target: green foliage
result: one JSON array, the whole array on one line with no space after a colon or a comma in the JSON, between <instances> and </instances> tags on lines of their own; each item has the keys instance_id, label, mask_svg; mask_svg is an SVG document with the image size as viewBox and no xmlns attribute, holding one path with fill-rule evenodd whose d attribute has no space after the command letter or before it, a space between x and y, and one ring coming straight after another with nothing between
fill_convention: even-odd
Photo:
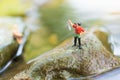
<instances>
[{"instance_id":1,"label":"green foliage","mask_svg":"<svg viewBox=\"0 0 120 80\"><path fill-rule=\"evenodd\" d=\"M26 0L28 1L14 0L0 0L0 16L21 16L25 15L26 11L31 5L30 1Z\"/></svg>"},{"instance_id":2,"label":"green foliage","mask_svg":"<svg viewBox=\"0 0 120 80\"><path fill-rule=\"evenodd\" d=\"M67 28L67 20L70 18L72 18L68 12L71 11L69 10L71 9L66 6L60 6L56 7L52 8L54 7L51 7L47 8L49 7L45 7L41 8L41 11L40 9L42 16L41 17L43 24L43 26L44 24L46 28L47 27L49 31L47 31L51 33L49 34L53 33L57 34L59 42L60 41L62 41L68 37L72 35L72 31L71 33Z\"/></svg>"}]
</instances>

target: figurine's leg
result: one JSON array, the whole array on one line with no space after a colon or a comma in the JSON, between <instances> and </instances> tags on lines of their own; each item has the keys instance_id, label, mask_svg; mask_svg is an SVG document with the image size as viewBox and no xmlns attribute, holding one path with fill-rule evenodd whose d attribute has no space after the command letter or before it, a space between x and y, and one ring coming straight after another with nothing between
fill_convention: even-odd
<instances>
[{"instance_id":1,"label":"figurine's leg","mask_svg":"<svg viewBox=\"0 0 120 80\"><path fill-rule=\"evenodd\" d=\"M72 46L76 46L77 41L77 37L75 35L74 40L74 45Z\"/></svg>"},{"instance_id":2,"label":"figurine's leg","mask_svg":"<svg viewBox=\"0 0 120 80\"><path fill-rule=\"evenodd\" d=\"M79 48L80 49L82 49L81 44L81 38L78 38Z\"/></svg>"}]
</instances>

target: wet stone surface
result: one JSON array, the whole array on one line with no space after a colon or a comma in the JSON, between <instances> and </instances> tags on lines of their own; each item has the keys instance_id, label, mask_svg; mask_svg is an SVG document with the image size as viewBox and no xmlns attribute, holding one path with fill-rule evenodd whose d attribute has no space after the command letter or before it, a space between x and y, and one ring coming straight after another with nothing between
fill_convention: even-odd
<instances>
[{"instance_id":1,"label":"wet stone surface","mask_svg":"<svg viewBox=\"0 0 120 80\"><path fill-rule=\"evenodd\" d=\"M24 79L24 76L20 76L24 74L24 75L31 79L46 80L50 79L51 80L58 80L60 79L65 80L71 78L77 78L84 77L84 78L89 76L90 77L100 74L107 71L111 70L115 68L120 67L120 58L116 57L111 53L103 46L101 42L92 32L89 32L82 36L82 49L78 49L78 47L72 47L72 43L71 39L66 41L56 48L44 54L33 60L33 64L31 65L29 69L25 70L19 74L16 75L12 80L20 79Z\"/></svg>"}]
</instances>

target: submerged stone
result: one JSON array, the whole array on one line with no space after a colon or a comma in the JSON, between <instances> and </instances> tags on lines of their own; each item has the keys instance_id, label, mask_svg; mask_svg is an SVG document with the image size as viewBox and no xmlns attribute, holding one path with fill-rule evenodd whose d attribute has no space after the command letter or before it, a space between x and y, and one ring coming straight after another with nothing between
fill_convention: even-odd
<instances>
[{"instance_id":1,"label":"submerged stone","mask_svg":"<svg viewBox=\"0 0 120 80\"><path fill-rule=\"evenodd\" d=\"M71 39L67 40L61 44L61 45L50 51L46 53L31 61L31 63L33 63L30 67L30 68L18 74L13 78L10 80L25 79L26 76L28 79L29 80L65 80L71 78L89 77L97 75L107 71L111 70L115 68L120 67L120 58L119 58L115 56L109 51L103 45L99 39L97 38L93 32L89 32L84 35L83 35L81 39L82 39L82 49L79 49L78 46L72 47L73 42L72 41ZM25 75L25 77L23 76L20 75Z\"/></svg>"}]
</instances>

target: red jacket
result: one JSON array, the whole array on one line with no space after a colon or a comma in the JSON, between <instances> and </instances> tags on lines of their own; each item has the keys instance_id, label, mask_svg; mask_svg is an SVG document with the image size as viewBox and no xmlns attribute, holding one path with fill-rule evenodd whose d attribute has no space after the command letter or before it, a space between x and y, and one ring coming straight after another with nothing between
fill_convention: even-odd
<instances>
[{"instance_id":1,"label":"red jacket","mask_svg":"<svg viewBox=\"0 0 120 80\"><path fill-rule=\"evenodd\" d=\"M77 34L81 34L79 33L84 32L84 29L82 27L75 24L72 26L75 30L75 33Z\"/></svg>"}]
</instances>

